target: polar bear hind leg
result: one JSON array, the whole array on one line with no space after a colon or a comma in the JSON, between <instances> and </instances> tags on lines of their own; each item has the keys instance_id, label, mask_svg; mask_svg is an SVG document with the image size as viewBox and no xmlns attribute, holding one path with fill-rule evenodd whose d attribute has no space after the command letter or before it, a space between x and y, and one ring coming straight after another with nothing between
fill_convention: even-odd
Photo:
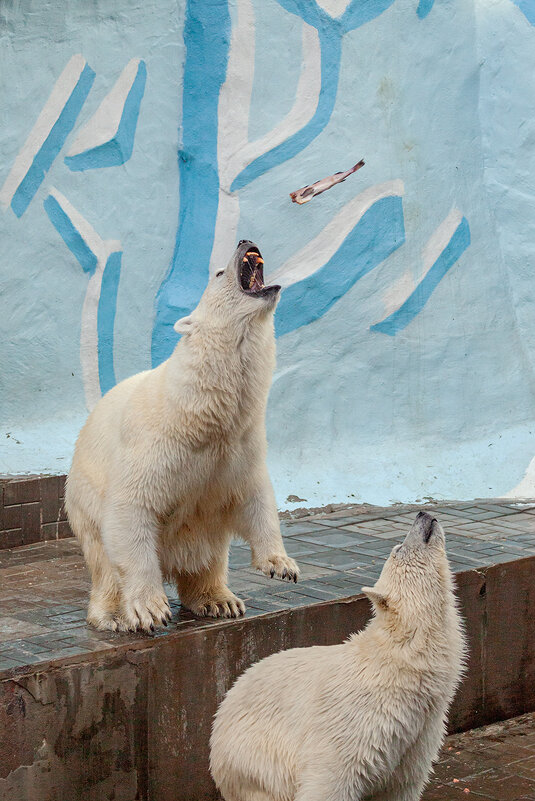
<instances>
[{"instance_id":1,"label":"polar bear hind leg","mask_svg":"<svg viewBox=\"0 0 535 801\"><path fill-rule=\"evenodd\" d=\"M214 560L211 564L197 572L188 572L175 568L172 572L172 579L176 585L181 604L199 617L228 618L236 618L245 613L245 604L227 587L227 555L228 547L226 543L219 559Z\"/></svg>"},{"instance_id":2,"label":"polar bear hind leg","mask_svg":"<svg viewBox=\"0 0 535 801\"><path fill-rule=\"evenodd\" d=\"M110 561L103 547L98 526L81 510L74 505L70 504L69 509L69 521L74 532L81 545L83 553L91 575L92 583L87 618L88 623L100 630L125 631L127 627L120 614L121 604L121 591L120 586Z\"/></svg>"}]
</instances>

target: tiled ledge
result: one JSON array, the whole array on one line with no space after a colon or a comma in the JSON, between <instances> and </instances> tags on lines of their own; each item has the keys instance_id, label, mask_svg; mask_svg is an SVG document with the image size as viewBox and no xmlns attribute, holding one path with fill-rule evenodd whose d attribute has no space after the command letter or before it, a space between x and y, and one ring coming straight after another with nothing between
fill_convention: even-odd
<instances>
[{"instance_id":1,"label":"tiled ledge","mask_svg":"<svg viewBox=\"0 0 535 801\"><path fill-rule=\"evenodd\" d=\"M374 583L391 548L403 539L414 518L414 510L403 507L362 511L357 508L281 523L287 553L298 561L302 573L297 584L268 579L250 567L250 548L243 543L233 543L229 560L231 589L245 600L248 617L359 595L362 586ZM16 669L101 650L105 651L144 636L96 632L85 625L85 616L90 586L89 578L79 546L73 537L58 541L38 542L22 547L0 550L0 670ZM489 566L535 556L535 506L484 502L432 508L446 530L448 554L453 571L482 570ZM214 625L211 621L195 619L189 612L182 610L174 589L167 587L174 616L172 625L156 636L165 638L173 632ZM43 480L39 478L25 496L8 494L9 499L35 498ZM38 504L36 500L20 506Z\"/></svg>"},{"instance_id":2,"label":"tiled ledge","mask_svg":"<svg viewBox=\"0 0 535 801\"><path fill-rule=\"evenodd\" d=\"M348 510L282 524L287 548L299 561L303 574L297 586L269 579L250 570L248 548L237 544L231 550L229 584L243 597L248 607L245 619L234 621L195 620L171 594L174 617L171 626L153 636L99 633L88 628L84 621L89 582L78 544L71 539L0 550L0 732L0 801L17 798L94 799L180 801L217 798L208 770L208 744L212 717L226 689L249 664L282 648L338 643L367 623L369 605L359 588L374 581L392 545L404 538L415 510L397 508L384 510ZM448 547L470 643L469 668L450 714L451 731L457 731L535 710L535 507L501 503L479 503L433 508L446 529Z\"/></svg>"}]
</instances>

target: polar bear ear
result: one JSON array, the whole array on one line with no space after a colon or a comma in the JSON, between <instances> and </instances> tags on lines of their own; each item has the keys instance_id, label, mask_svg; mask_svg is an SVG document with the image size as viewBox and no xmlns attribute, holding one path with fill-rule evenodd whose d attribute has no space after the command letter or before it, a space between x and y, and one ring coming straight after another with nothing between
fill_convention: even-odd
<instances>
[{"instance_id":1,"label":"polar bear ear","mask_svg":"<svg viewBox=\"0 0 535 801\"><path fill-rule=\"evenodd\" d=\"M382 611L386 611L389 607L388 598L374 588L368 587L362 587L362 591L368 598L376 609Z\"/></svg>"},{"instance_id":2,"label":"polar bear ear","mask_svg":"<svg viewBox=\"0 0 535 801\"><path fill-rule=\"evenodd\" d=\"M178 320L174 325L174 330L178 333L184 335L191 333L193 329L194 322L191 315L185 317Z\"/></svg>"}]
</instances>

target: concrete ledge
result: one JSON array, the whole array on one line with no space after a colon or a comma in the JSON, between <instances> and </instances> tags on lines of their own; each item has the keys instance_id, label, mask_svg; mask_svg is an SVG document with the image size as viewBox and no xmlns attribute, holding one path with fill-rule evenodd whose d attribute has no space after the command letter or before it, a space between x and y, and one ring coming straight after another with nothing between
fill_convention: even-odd
<instances>
[{"instance_id":1,"label":"concrete ledge","mask_svg":"<svg viewBox=\"0 0 535 801\"><path fill-rule=\"evenodd\" d=\"M87 801L149 799L168 801L212 799L217 797L208 772L208 742L212 717L227 688L249 664L283 648L338 643L365 624L369 615L368 601L360 595L234 621L216 622L200 627L183 625L173 634L121 643L111 650L66 658L61 664L49 663L8 672L0 685L0 800L5 801L32 799L62 801ZM451 711L450 731L458 731L535 710L535 556L457 574L458 593L469 636L470 654L469 670Z\"/></svg>"}]
</instances>

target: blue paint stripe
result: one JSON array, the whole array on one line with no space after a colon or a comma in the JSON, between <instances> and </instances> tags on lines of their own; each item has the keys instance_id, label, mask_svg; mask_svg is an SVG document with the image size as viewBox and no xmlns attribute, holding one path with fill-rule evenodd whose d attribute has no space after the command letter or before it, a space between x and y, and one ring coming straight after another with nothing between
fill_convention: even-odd
<instances>
[{"instance_id":1,"label":"blue paint stripe","mask_svg":"<svg viewBox=\"0 0 535 801\"><path fill-rule=\"evenodd\" d=\"M80 264L83 270L89 274L93 274L96 268L97 262L97 257L90 249L61 206L56 199L52 195L48 195L43 204L46 212L50 220L68 247Z\"/></svg>"},{"instance_id":2,"label":"blue paint stripe","mask_svg":"<svg viewBox=\"0 0 535 801\"><path fill-rule=\"evenodd\" d=\"M99 382L102 394L108 392L116 383L113 358L114 334L114 329L119 281L120 277L122 252L118 251L110 254L108 258L103 272L97 317Z\"/></svg>"},{"instance_id":3,"label":"blue paint stripe","mask_svg":"<svg viewBox=\"0 0 535 801\"><path fill-rule=\"evenodd\" d=\"M390 254L404 243L405 239L402 199L398 196L390 196L379 200L371 206L348 235L340 247L327 263L312 275L284 290L275 314L275 332L278 337L320 318L361 278L387 258Z\"/></svg>"},{"instance_id":4,"label":"blue paint stripe","mask_svg":"<svg viewBox=\"0 0 535 801\"><path fill-rule=\"evenodd\" d=\"M457 261L470 243L470 228L467 220L464 216L447 245L426 275L407 299L402 306L382 321L372 326L370 330L379 332L394 336L406 327L423 308L442 278Z\"/></svg>"},{"instance_id":5,"label":"blue paint stripe","mask_svg":"<svg viewBox=\"0 0 535 801\"><path fill-rule=\"evenodd\" d=\"M226 75L231 25L227 0L188 0L184 36L186 51L183 86L183 147L179 153L180 199L179 227L172 265L158 292L152 342L152 364L157 365L170 355L178 338L173 329L175 321L190 312L197 305L207 280L216 222L219 184L217 161L218 106L220 89ZM317 29L321 48L321 89L318 104L312 119L298 132L280 145L255 160L237 176L231 187L233 191L245 186L261 174L298 154L325 128L331 116L336 97L340 67L342 34L382 13L394 0L352 0L343 17L344 23L332 18L313 0L277 0L281 6Z\"/></svg>"},{"instance_id":6,"label":"blue paint stripe","mask_svg":"<svg viewBox=\"0 0 535 801\"><path fill-rule=\"evenodd\" d=\"M334 22L333 18L313 0L277 0L280 6L290 13L300 18L309 25L313 26L319 30L322 27L330 25ZM362 2L362 0L357 0L357 2Z\"/></svg>"},{"instance_id":7,"label":"blue paint stripe","mask_svg":"<svg viewBox=\"0 0 535 801\"><path fill-rule=\"evenodd\" d=\"M420 0L417 9L417 14L420 19L424 19L430 12L434 4L434 0Z\"/></svg>"},{"instance_id":8,"label":"blue paint stripe","mask_svg":"<svg viewBox=\"0 0 535 801\"><path fill-rule=\"evenodd\" d=\"M179 153L180 205L178 229L174 254L170 270L159 290L156 302L156 317L152 340L152 365L157 365L170 355L178 339L172 327L179 318L190 313L198 303L208 279L210 258L213 245L218 205L219 181L217 166L218 105L221 86L225 80L231 31L231 25L227 0L188 0L184 34L186 50L183 85L182 147Z\"/></svg>"},{"instance_id":9,"label":"blue paint stripe","mask_svg":"<svg viewBox=\"0 0 535 801\"><path fill-rule=\"evenodd\" d=\"M535 25L535 0L513 0L513 1L523 13L531 25Z\"/></svg>"},{"instance_id":10,"label":"blue paint stripe","mask_svg":"<svg viewBox=\"0 0 535 801\"><path fill-rule=\"evenodd\" d=\"M345 33L353 30L374 19L380 15L392 5L395 0L352 0L340 20L341 26Z\"/></svg>"},{"instance_id":11,"label":"blue paint stripe","mask_svg":"<svg viewBox=\"0 0 535 801\"><path fill-rule=\"evenodd\" d=\"M145 89L147 72L145 61L140 61L137 72L131 87L126 97L119 125L115 136L107 142L71 157L67 156L64 160L71 171L78 171L122 165L129 160L132 154L140 108Z\"/></svg>"},{"instance_id":12,"label":"blue paint stripe","mask_svg":"<svg viewBox=\"0 0 535 801\"><path fill-rule=\"evenodd\" d=\"M313 0L276 0L281 6L291 13L299 17L308 24L318 29L330 26L340 34L351 31L376 18L392 5L395 0L351 0L343 14L339 19L331 16Z\"/></svg>"},{"instance_id":13,"label":"blue paint stripe","mask_svg":"<svg viewBox=\"0 0 535 801\"><path fill-rule=\"evenodd\" d=\"M92 86L96 74L90 67L86 65L52 129L33 160L32 164L17 189L11 201L11 206L16 216L20 218L28 206L41 184L47 171L48 171L63 145L74 124Z\"/></svg>"}]
</instances>

